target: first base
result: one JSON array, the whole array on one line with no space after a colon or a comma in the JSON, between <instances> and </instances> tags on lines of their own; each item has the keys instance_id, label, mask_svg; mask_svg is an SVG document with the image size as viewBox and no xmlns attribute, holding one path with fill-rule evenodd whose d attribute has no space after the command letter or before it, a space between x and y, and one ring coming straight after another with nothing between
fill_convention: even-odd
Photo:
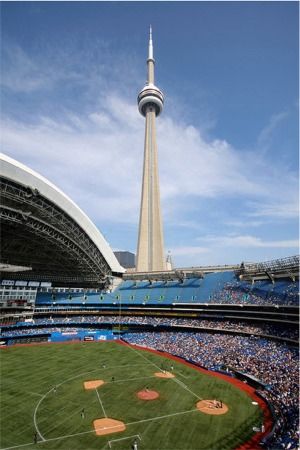
<instances>
[{"instance_id":1,"label":"first base","mask_svg":"<svg viewBox=\"0 0 300 450\"><path fill-rule=\"evenodd\" d=\"M90 381L85 381L84 384L84 388L87 390L91 389L95 389L99 387L104 384L104 381L102 380L92 380Z\"/></svg>"},{"instance_id":2,"label":"first base","mask_svg":"<svg viewBox=\"0 0 300 450\"><path fill-rule=\"evenodd\" d=\"M175 375L167 371L161 372L163 371L154 373L155 376L161 378L175 378Z\"/></svg>"}]
</instances>

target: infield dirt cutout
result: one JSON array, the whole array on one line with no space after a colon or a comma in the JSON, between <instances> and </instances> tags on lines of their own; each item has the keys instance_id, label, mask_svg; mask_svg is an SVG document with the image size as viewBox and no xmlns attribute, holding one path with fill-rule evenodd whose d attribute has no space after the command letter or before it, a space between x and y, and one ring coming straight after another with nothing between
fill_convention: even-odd
<instances>
[{"instance_id":1,"label":"infield dirt cutout","mask_svg":"<svg viewBox=\"0 0 300 450\"><path fill-rule=\"evenodd\" d=\"M215 415L221 415L227 413L229 407L225 404L215 400L202 400L198 402L197 402L196 406L198 410L206 414Z\"/></svg>"},{"instance_id":2,"label":"infield dirt cutout","mask_svg":"<svg viewBox=\"0 0 300 450\"><path fill-rule=\"evenodd\" d=\"M175 378L175 375L169 372L165 371L166 372L158 372L154 373L155 376L161 378Z\"/></svg>"},{"instance_id":3,"label":"infield dirt cutout","mask_svg":"<svg viewBox=\"0 0 300 450\"><path fill-rule=\"evenodd\" d=\"M136 394L139 399L148 401L150 400L154 400L158 398L159 397L159 393L157 391L151 390L145 390L147 389L140 391Z\"/></svg>"},{"instance_id":4,"label":"infield dirt cutout","mask_svg":"<svg viewBox=\"0 0 300 450\"><path fill-rule=\"evenodd\" d=\"M92 380L90 381L85 381L84 383L84 387L86 390L95 389L99 387L105 383L103 380Z\"/></svg>"},{"instance_id":5,"label":"infield dirt cutout","mask_svg":"<svg viewBox=\"0 0 300 450\"><path fill-rule=\"evenodd\" d=\"M125 431L126 427L124 423L121 421L115 419L107 418L100 418L102 419L97 419L93 421L93 425L97 436L101 436L114 433L119 432Z\"/></svg>"}]
</instances>

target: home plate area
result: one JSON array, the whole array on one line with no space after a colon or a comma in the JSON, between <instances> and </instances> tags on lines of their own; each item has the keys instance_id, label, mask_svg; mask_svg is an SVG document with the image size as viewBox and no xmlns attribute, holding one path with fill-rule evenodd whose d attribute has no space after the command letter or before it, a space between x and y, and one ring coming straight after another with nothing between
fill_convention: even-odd
<instances>
[{"instance_id":1,"label":"home plate area","mask_svg":"<svg viewBox=\"0 0 300 450\"><path fill-rule=\"evenodd\" d=\"M124 423L121 421L115 419L107 418L103 418L101 419L97 419L93 421L93 425L97 436L101 436L109 434L114 433L125 431L126 427Z\"/></svg>"}]
</instances>

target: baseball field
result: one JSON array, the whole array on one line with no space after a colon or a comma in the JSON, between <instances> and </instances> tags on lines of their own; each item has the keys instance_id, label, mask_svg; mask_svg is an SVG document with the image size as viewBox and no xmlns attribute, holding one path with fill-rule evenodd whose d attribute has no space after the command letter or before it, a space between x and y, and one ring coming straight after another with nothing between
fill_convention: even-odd
<instances>
[{"instance_id":1,"label":"baseball field","mask_svg":"<svg viewBox=\"0 0 300 450\"><path fill-rule=\"evenodd\" d=\"M111 341L109 342L34 345L26 346L11 346L1 350L1 449L51 449L74 450L105 449L125 450L133 448L135 441L138 449L173 450L218 450L235 449L254 436L253 427L259 427L262 422L262 411L245 392L227 381L158 354Z\"/></svg>"}]
</instances>

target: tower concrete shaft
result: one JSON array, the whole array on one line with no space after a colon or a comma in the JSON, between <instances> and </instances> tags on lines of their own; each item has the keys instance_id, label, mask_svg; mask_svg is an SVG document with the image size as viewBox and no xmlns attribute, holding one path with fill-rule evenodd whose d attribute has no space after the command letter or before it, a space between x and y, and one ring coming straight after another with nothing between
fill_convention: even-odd
<instances>
[{"instance_id":1,"label":"tower concrete shaft","mask_svg":"<svg viewBox=\"0 0 300 450\"><path fill-rule=\"evenodd\" d=\"M148 70L148 82L138 95L138 105L140 113L145 117L145 133L144 156L142 190L139 227L139 232L137 254L137 262L136 267L137 271L157 271L166 270L166 265L164 251L162 221L161 216L157 150L156 137L156 118L162 110L164 99L162 92L154 85L154 64L151 27L150 32L148 58L147 62Z\"/></svg>"}]
</instances>

